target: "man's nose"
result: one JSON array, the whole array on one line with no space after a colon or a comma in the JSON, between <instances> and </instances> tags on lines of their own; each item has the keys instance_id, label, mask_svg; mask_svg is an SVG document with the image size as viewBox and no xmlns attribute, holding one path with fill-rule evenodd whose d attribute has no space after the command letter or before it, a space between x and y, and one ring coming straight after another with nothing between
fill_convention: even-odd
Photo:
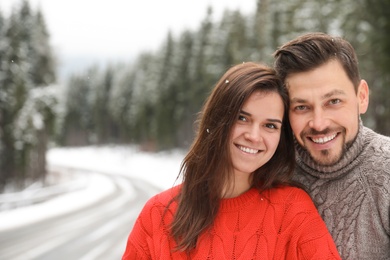
<instances>
[{"instance_id":1,"label":"man's nose","mask_svg":"<svg viewBox=\"0 0 390 260\"><path fill-rule=\"evenodd\" d=\"M328 128L329 124L329 120L326 115L326 112L321 109L317 109L313 111L312 117L309 122L309 127L315 130L320 131L324 130L324 129Z\"/></svg>"}]
</instances>

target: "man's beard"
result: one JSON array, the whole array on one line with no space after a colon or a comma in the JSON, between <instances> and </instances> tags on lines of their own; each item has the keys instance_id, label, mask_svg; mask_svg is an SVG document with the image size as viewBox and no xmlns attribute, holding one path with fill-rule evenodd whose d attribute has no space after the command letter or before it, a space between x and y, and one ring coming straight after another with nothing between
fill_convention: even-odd
<instances>
[{"instance_id":1,"label":"man's beard","mask_svg":"<svg viewBox=\"0 0 390 260\"><path fill-rule=\"evenodd\" d=\"M347 144L343 144L343 145L340 152L334 156L330 157L330 150L321 150L320 152L322 156L321 158L326 158L324 159L317 159L313 157L311 153L307 150L312 160L313 160L317 163L322 166L332 166L337 164L343 157L347 150Z\"/></svg>"},{"instance_id":2,"label":"man's beard","mask_svg":"<svg viewBox=\"0 0 390 260\"><path fill-rule=\"evenodd\" d=\"M338 129L326 129L322 131L317 131L311 128L309 131L301 133L301 140L306 140L306 135L327 135L332 132L338 132L338 138L342 138L342 144L341 150L332 156L331 154L331 150L329 149L322 150L319 152L320 156L313 155L307 148L304 142L303 146L301 145L303 149L305 149L313 161L322 166L332 166L337 164L343 158L347 151L354 141L356 137L354 139L347 142L345 141L346 135L346 129L341 127Z\"/></svg>"}]
</instances>

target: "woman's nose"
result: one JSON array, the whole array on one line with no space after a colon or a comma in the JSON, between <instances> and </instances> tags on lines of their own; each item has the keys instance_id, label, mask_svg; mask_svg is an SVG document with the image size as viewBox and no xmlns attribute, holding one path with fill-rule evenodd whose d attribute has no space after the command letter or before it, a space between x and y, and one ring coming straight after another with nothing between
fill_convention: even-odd
<instances>
[{"instance_id":1,"label":"woman's nose","mask_svg":"<svg viewBox=\"0 0 390 260\"><path fill-rule=\"evenodd\" d=\"M262 139L262 137L260 129L258 126L253 126L249 128L248 128L245 134L245 137L246 139L251 141L252 142L260 142Z\"/></svg>"}]
</instances>

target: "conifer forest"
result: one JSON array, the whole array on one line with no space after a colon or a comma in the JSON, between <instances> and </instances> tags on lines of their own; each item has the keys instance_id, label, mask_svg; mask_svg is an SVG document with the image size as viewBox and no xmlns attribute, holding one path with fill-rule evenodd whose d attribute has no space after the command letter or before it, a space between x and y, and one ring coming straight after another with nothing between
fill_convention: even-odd
<instances>
[{"instance_id":1,"label":"conifer forest","mask_svg":"<svg viewBox=\"0 0 390 260\"><path fill-rule=\"evenodd\" d=\"M245 15L235 10L226 10L220 20L214 21L212 8L205 11L203 20L195 30L186 30L177 35L167 32L165 40L160 43L157 51L140 53L135 59L125 63L112 63L102 68L94 66L69 76L64 83L58 83L56 71L55 49L51 46L45 18L39 10L31 8L27 0L8 16L0 11L0 192L8 182L16 182L22 185L27 180L44 180L46 173L45 153L50 146L77 146L111 144L136 144L146 150L155 151L177 148L186 148L191 144L196 128L194 122L206 97L217 80L231 65L247 61L260 61L272 66L273 60L272 54L278 46L304 32L319 31L341 36L350 41L357 51L361 76L370 85L370 103L368 112L363 116L364 124L385 135L390 135L390 0L257 0L257 8L250 14Z\"/></svg>"}]
</instances>

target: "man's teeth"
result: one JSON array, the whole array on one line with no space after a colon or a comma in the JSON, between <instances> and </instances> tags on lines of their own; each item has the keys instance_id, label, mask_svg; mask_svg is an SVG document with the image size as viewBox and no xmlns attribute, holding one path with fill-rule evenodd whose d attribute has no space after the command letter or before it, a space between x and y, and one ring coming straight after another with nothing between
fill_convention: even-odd
<instances>
[{"instance_id":1,"label":"man's teeth","mask_svg":"<svg viewBox=\"0 0 390 260\"><path fill-rule=\"evenodd\" d=\"M313 142L321 144L328 142L332 140L336 137L337 134L335 134L333 135L321 138L311 138Z\"/></svg>"},{"instance_id":2,"label":"man's teeth","mask_svg":"<svg viewBox=\"0 0 390 260\"><path fill-rule=\"evenodd\" d=\"M257 150L241 146L239 146L239 149L247 153L249 153L253 154L258 153L259 150Z\"/></svg>"}]
</instances>

